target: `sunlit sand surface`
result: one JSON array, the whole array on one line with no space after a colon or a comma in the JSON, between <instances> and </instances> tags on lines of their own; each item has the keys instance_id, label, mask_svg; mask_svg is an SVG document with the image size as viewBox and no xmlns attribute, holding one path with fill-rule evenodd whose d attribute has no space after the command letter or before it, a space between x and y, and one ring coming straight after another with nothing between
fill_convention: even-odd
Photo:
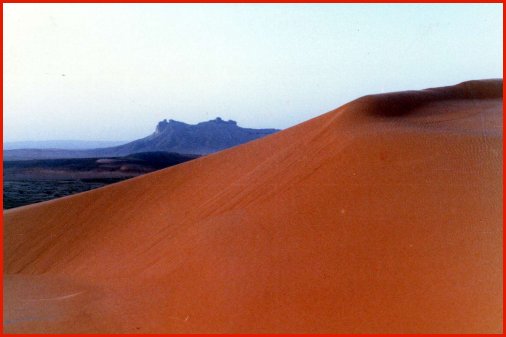
<instances>
[{"instance_id":1,"label":"sunlit sand surface","mask_svg":"<svg viewBox=\"0 0 506 337\"><path fill-rule=\"evenodd\" d=\"M363 97L326 114L265 138L147 175L85 193L4 212L4 331L8 333L397 333L500 333L502 322L502 80L472 81L453 87Z\"/></svg>"}]
</instances>

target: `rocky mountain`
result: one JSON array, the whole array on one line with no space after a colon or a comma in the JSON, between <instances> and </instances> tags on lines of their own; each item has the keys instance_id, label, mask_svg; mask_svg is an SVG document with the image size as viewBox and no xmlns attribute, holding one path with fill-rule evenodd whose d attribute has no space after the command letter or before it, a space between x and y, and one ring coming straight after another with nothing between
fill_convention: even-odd
<instances>
[{"instance_id":1,"label":"rocky mountain","mask_svg":"<svg viewBox=\"0 0 506 337\"><path fill-rule=\"evenodd\" d=\"M170 119L159 122L154 133L147 137L113 148L118 154L125 155L130 153L152 151L164 151L191 154L208 154L222 150L257 139L276 132L276 129L252 129L239 127L235 121L231 120L226 121L218 117L216 119L192 125Z\"/></svg>"},{"instance_id":2,"label":"rocky mountain","mask_svg":"<svg viewBox=\"0 0 506 337\"><path fill-rule=\"evenodd\" d=\"M81 150L43 149L26 149L4 150L4 160L50 159L57 158L91 158L105 156L125 156L133 153L144 152L162 151L189 154L203 155L219 151L275 133L278 129L261 129L243 128L237 125L236 121L231 120L225 121L219 117L215 119L193 125L173 120L164 120L158 123L154 133L146 137L118 146Z\"/></svg>"}]
</instances>

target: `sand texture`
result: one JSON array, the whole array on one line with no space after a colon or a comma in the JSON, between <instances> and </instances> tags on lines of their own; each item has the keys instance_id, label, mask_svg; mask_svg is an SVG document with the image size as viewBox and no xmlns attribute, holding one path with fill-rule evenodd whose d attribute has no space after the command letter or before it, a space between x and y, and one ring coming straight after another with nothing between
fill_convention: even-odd
<instances>
[{"instance_id":1,"label":"sand texture","mask_svg":"<svg viewBox=\"0 0 506 337\"><path fill-rule=\"evenodd\" d=\"M502 80L470 81L450 87L367 96L277 134L163 170L92 191L4 212L4 333L104 333L498 333L502 331Z\"/></svg>"}]
</instances>

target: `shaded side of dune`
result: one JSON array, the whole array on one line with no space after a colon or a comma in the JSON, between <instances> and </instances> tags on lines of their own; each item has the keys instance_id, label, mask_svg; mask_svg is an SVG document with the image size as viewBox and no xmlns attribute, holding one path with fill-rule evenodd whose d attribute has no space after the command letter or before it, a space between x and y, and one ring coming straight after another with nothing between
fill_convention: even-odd
<instances>
[{"instance_id":1,"label":"shaded side of dune","mask_svg":"<svg viewBox=\"0 0 506 337\"><path fill-rule=\"evenodd\" d=\"M465 82L454 86L436 88L432 88L419 91L409 91L365 96L353 102L356 105L361 105L361 111L372 116L387 117L394 117L405 116L424 106L435 102L464 100L469 101L475 100L498 99L502 99L503 91L502 80L477 80Z\"/></svg>"}]
</instances>

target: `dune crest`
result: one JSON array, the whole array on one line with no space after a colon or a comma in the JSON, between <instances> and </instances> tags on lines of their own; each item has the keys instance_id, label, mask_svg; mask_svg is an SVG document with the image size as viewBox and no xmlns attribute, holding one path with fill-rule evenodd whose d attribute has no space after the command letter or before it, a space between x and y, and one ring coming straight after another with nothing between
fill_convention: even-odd
<instances>
[{"instance_id":1,"label":"dune crest","mask_svg":"<svg viewBox=\"0 0 506 337\"><path fill-rule=\"evenodd\" d=\"M410 91L382 94L370 95L362 97L351 103L355 105L360 104L363 112L372 116L389 117L405 116L422 107L435 102L442 101L471 100L497 99L502 97L503 90L502 85L502 80L477 80L464 82L454 86L427 89L418 91Z\"/></svg>"},{"instance_id":2,"label":"dune crest","mask_svg":"<svg viewBox=\"0 0 506 337\"><path fill-rule=\"evenodd\" d=\"M502 80L467 81L457 86L362 97L328 113L274 135L151 174L89 192L4 212L4 332L218 333L499 333L502 328Z\"/></svg>"}]
</instances>

